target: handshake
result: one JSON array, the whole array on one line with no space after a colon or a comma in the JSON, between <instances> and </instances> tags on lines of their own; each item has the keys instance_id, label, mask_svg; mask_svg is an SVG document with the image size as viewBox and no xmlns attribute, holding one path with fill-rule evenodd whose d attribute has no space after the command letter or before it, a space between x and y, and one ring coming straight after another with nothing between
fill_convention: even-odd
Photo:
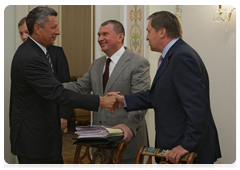
<instances>
[{"instance_id":1,"label":"handshake","mask_svg":"<svg viewBox=\"0 0 240 170\"><path fill-rule=\"evenodd\" d=\"M125 99L123 95L118 95L121 93L119 92L108 92L110 93L106 93L108 94L102 97L100 95L100 102L99 106L103 109L109 110L109 111L113 112L121 107L125 106L124 105L124 103Z\"/></svg>"}]
</instances>

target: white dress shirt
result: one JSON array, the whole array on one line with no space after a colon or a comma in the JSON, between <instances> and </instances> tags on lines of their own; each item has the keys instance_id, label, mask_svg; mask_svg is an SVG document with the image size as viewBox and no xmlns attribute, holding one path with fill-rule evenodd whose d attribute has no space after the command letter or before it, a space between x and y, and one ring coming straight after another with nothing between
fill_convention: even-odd
<instances>
[{"instance_id":1,"label":"white dress shirt","mask_svg":"<svg viewBox=\"0 0 240 170\"><path fill-rule=\"evenodd\" d=\"M46 47L43 46L36 41L32 38L30 36L28 37L32 39L30 40L33 40L43 51L46 56L47 51Z\"/></svg>"},{"instance_id":2,"label":"white dress shirt","mask_svg":"<svg viewBox=\"0 0 240 170\"><path fill-rule=\"evenodd\" d=\"M119 50L110 57L106 56L106 60L109 58L111 59L111 61L109 65L109 78L116 65L118 61L122 55L125 51L125 49L123 45ZM106 64L106 61L104 66L103 70L103 74L104 73Z\"/></svg>"}]
</instances>

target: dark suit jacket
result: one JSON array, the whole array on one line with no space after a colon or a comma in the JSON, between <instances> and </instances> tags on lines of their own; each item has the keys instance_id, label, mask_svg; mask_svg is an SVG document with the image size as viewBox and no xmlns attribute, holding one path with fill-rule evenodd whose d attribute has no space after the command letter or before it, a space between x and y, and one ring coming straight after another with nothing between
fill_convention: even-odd
<instances>
[{"instance_id":1,"label":"dark suit jacket","mask_svg":"<svg viewBox=\"0 0 240 170\"><path fill-rule=\"evenodd\" d=\"M125 96L128 111L139 109L153 108L155 112L156 140L156 147L164 149L171 149L181 144L181 146L190 152L196 152L198 155L194 162L195 163L211 163L221 156L217 132L210 108L209 93L209 83L208 74L203 62L197 52L181 39L179 39L169 50L163 60L161 65L156 74L150 90L140 93Z\"/></svg>"},{"instance_id":2,"label":"dark suit jacket","mask_svg":"<svg viewBox=\"0 0 240 170\"><path fill-rule=\"evenodd\" d=\"M60 153L62 145L61 138L60 118L57 112L57 104L72 107L81 108L83 109L97 111L99 107L99 96L95 95L81 94L63 88L62 84L57 80L53 74L48 61L45 55L35 42L34 43L29 37L17 50L13 58L11 70L11 92L10 115L10 132L11 150L13 154L30 158L45 158L54 156Z\"/></svg>"},{"instance_id":3,"label":"dark suit jacket","mask_svg":"<svg viewBox=\"0 0 240 170\"><path fill-rule=\"evenodd\" d=\"M68 62L62 47L60 47L52 45L47 47L47 51L48 51L51 58L51 60L56 78L57 78L60 83L69 82L71 81L69 70ZM65 119L69 119L71 114L72 108L65 107L59 106L60 117Z\"/></svg>"}]
</instances>

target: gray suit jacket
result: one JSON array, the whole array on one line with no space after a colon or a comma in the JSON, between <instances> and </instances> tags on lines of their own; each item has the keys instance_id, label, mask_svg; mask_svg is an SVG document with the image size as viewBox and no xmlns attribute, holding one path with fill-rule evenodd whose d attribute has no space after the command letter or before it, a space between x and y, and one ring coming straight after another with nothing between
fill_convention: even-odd
<instances>
[{"instance_id":1,"label":"gray suit jacket","mask_svg":"<svg viewBox=\"0 0 240 170\"><path fill-rule=\"evenodd\" d=\"M92 64L89 70L83 77L78 79L77 82L64 83L64 87L81 93L88 93L92 92L101 96L105 95L109 92L113 92L120 91L121 95L131 94L147 90L150 85L150 76L149 69L150 65L147 59L131 52L127 48L124 53L120 58L113 71L110 77L106 86L105 92L103 94L103 70L106 60L106 55L100 58L95 60ZM109 111L99 108L98 112L95 112L94 115L93 125L101 125L114 126L120 124L124 124L128 126L132 130L134 137L133 135L132 141L128 143L127 147L123 153L122 159L136 158L139 148L143 145L148 145L148 140L147 129L145 120L145 116L146 110L143 110L128 112L127 113L125 109L121 108L117 110L113 113Z\"/></svg>"}]
</instances>

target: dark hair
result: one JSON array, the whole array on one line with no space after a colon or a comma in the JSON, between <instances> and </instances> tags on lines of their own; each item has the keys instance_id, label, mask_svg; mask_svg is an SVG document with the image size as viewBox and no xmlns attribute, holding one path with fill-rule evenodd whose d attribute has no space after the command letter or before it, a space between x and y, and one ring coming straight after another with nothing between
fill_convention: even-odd
<instances>
[{"instance_id":1,"label":"dark hair","mask_svg":"<svg viewBox=\"0 0 240 170\"><path fill-rule=\"evenodd\" d=\"M25 23L26 22L26 18L28 17L25 17L23 18L19 21L18 26L19 27Z\"/></svg>"},{"instance_id":2,"label":"dark hair","mask_svg":"<svg viewBox=\"0 0 240 170\"><path fill-rule=\"evenodd\" d=\"M57 12L53 9L48 7L42 7L40 6L35 8L31 11L30 11L28 15L27 14L26 22L29 33L29 35L33 35L32 34L34 30L34 25L37 24L41 27L43 28L45 27L45 23L50 20L49 19L48 16L57 16Z\"/></svg>"},{"instance_id":3,"label":"dark hair","mask_svg":"<svg viewBox=\"0 0 240 170\"><path fill-rule=\"evenodd\" d=\"M171 38L175 38L182 37L183 32L182 31L181 24L178 19L175 15L167 11L159 11L161 12L156 12L149 16L147 19L151 21L151 26L155 29L156 33L159 29L164 28L166 29L167 36Z\"/></svg>"},{"instance_id":4,"label":"dark hair","mask_svg":"<svg viewBox=\"0 0 240 170\"><path fill-rule=\"evenodd\" d=\"M125 37L125 31L123 26L119 21L115 20L109 20L104 22L100 25L103 26L110 24L113 24L114 26L114 28L113 28L116 34L118 34L123 33ZM124 43L124 39L123 37L122 43Z\"/></svg>"}]
</instances>

